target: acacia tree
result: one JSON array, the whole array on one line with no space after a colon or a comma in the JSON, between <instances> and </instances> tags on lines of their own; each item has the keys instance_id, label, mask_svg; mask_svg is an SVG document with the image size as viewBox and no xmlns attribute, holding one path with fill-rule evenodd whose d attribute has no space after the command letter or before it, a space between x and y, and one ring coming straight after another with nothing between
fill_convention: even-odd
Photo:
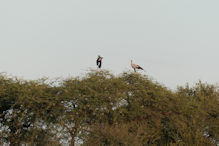
<instances>
[{"instance_id":1,"label":"acacia tree","mask_svg":"<svg viewBox=\"0 0 219 146\"><path fill-rule=\"evenodd\" d=\"M196 86L190 88L187 84L185 88L179 87L177 92L179 99L181 103L185 103L181 106L181 111L183 111L179 114L184 114L186 117L188 122L187 123L186 127L188 127L192 130L190 136L187 136L187 140L188 139L194 143L196 143L196 139L203 140L203 141L207 139L207 140L211 139L211 142L217 143L219 140L218 133L219 135L219 126L218 128L219 122L219 96L218 87L214 85L205 84L200 81L196 84ZM194 137L195 133L200 135L200 137ZM196 129L193 128L195 127Z\"/></svg>"},{"instance_id":2,"label":"acacia tree","mask_svg":"<svg viewBox=\"0 0 219 146\"><path fill-rule=\"evenodd\" d=\"M125 85L122 81L115 77L107 71L102 71L100 72L92 72L88 74L89 75L82 79L74 78L76 79L69 79L63 82L63 87L64 93L62 96L68 106L65 115L63 119L67 123L67 128L71 136L71 144L74 145L75 141L74 141L76 137L80 137L85 142L88 135L89 130L93 124L100 123L104 123L106 122L110 124L116 120L114 115L115 113L113 110L117 105L119 101L125 97L125 92L122 92L123 89L125 89ZM73 125L70 128L69 125Z\"/></svg>"},{"instance_id":3,"label":"acacia tree","mask_svg":"<svg viewBox=\"0 0 219 146\"><path fill-rule=\"evenodd\" d=\"M50 128L51 123L55 123L57 120L56 118L60 113L56 111L61 107L57 99L58 99L57 92L59 91L56 87L51 87L47 84L40 81L42 80L36 81L27 81L14 79L10 79L11 84L2 84L0 87L2 92L0 94L3 98L8 97L9 103L11 103L7 110L4 109L2 118L1 123L2 130L1 135L1 139L8 143L11 145L29 144L31 145L44 143L44 145L47 143L57 143L55 139L51 138L56 134L53 134L49 128Z\"/></svg>"},{"instance_id":4,"label":"acacia tree","mask_svg":"<svg viewBox=\"0 0 219 146\"><path fill-rule=\"evenodd\" d=\"M170 90L156 82L152 81L148 76L144 76L137 73L126 72L118 76L115 76L107 71L90 71L86 76L66 79L55 85L46 80L27 81L0 75L0 128L1 126L0 137L1 141L13 145L63 145L74 145L81 142L81 145L211 145L216 144L219 138L219 94L217 86L213 85L204 84L200 82L192 88L188 86L180 87L175 91Z\"/></svg>"}]
</instances>

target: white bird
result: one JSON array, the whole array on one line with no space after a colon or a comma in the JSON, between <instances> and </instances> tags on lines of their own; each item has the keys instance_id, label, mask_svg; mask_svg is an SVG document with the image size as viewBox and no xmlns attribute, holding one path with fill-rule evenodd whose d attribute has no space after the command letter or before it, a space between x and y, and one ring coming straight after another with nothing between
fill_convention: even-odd
<instances>
[{"instance_id":1,"label":"white bird","mask_svg":"<svg viewBox=\"0 0 219 146\"><path fill-rule=\"evenodd\" d=\"M143 68L138 65L134 64L132 59L131 61L131 65L135 72L136 72L136 68L137 69L145 70Z\"/></svg>"}]
</instances>

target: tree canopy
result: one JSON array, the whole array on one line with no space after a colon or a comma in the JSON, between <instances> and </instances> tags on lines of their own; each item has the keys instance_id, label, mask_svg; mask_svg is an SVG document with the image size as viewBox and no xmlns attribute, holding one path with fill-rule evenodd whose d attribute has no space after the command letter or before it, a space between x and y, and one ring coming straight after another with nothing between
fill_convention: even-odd
<instances>
[{"instance_id":1,"label":"tree canopy","mask_svg":"<svg viewBox=\"0 0 219 146\"><path fill-rule=\"evenodd\" d=\"M174 91L169 89L148 77L137 73L125 72L117 76L112 74L105 70L100 71L90 71L84 76L52 81L47 79L31 80L31 81L19 79L5 75L0 75L0 145L4 144L9 144L13 146L22 145L31 145L47 146L52 145L56 146L63 145L87 145L91 146L104 145L131 145L139 146L158 145L216 145L219 140L219 93L218 86L205 83L199 82L193 87L187 85L179 87Z\"/></svg>"}]
</instances>

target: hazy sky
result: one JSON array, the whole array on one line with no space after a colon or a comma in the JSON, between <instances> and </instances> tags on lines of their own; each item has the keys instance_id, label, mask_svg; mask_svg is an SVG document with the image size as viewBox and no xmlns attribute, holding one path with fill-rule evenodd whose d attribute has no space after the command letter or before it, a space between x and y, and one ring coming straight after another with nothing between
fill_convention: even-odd
<instances>
[{"instance_id":1,"label":"hazy sky","mask_svg":"<svg viewBox=\"0 0 219 146\"><path fill-rule=\"evenodd\" d=\"M130 64L131 59L147 70L141 74L147 74L168 87L174 88L178 85L185 85L186 82L193 84L199 80L210 83L219 83L219 0L111 0L0 0L0 72L5 72L26 79L37 79L45 76L49 78L75 76L86 73L89 68L96 69L95 61L98 54L104 57L103 64L103 68L117 74L131 69Z\"/></svg>"}]
</instances>

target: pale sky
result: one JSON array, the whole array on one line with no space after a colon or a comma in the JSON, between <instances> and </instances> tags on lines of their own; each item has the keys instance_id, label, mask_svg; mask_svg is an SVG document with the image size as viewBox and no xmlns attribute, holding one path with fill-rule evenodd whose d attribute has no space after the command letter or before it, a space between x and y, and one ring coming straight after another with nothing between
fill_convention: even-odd
<instances>
[{"instance_id":1,"label":"pale sky","mask_svg":"<svg viewBox=\"0 0 219 146\"><path fill-rule=\"evenodd\" d=\"M140 72L146 74L168 87L174 89L178 85L184 85L188 82L192 85L199 80L214 84L219 82L219 0L110 0L0 0L0 72L5 72L12 75L26 79L37 79L43 77L50 77L48 78L76 76L86 73L89 68L96 69L95 61L98 55L103 56L103 69L107 69L116 74L120 74L124 71L131 70L130 64L130 60L133 59L135 63L145 68L146 72Z\"/></svg>"}]
</instances>

